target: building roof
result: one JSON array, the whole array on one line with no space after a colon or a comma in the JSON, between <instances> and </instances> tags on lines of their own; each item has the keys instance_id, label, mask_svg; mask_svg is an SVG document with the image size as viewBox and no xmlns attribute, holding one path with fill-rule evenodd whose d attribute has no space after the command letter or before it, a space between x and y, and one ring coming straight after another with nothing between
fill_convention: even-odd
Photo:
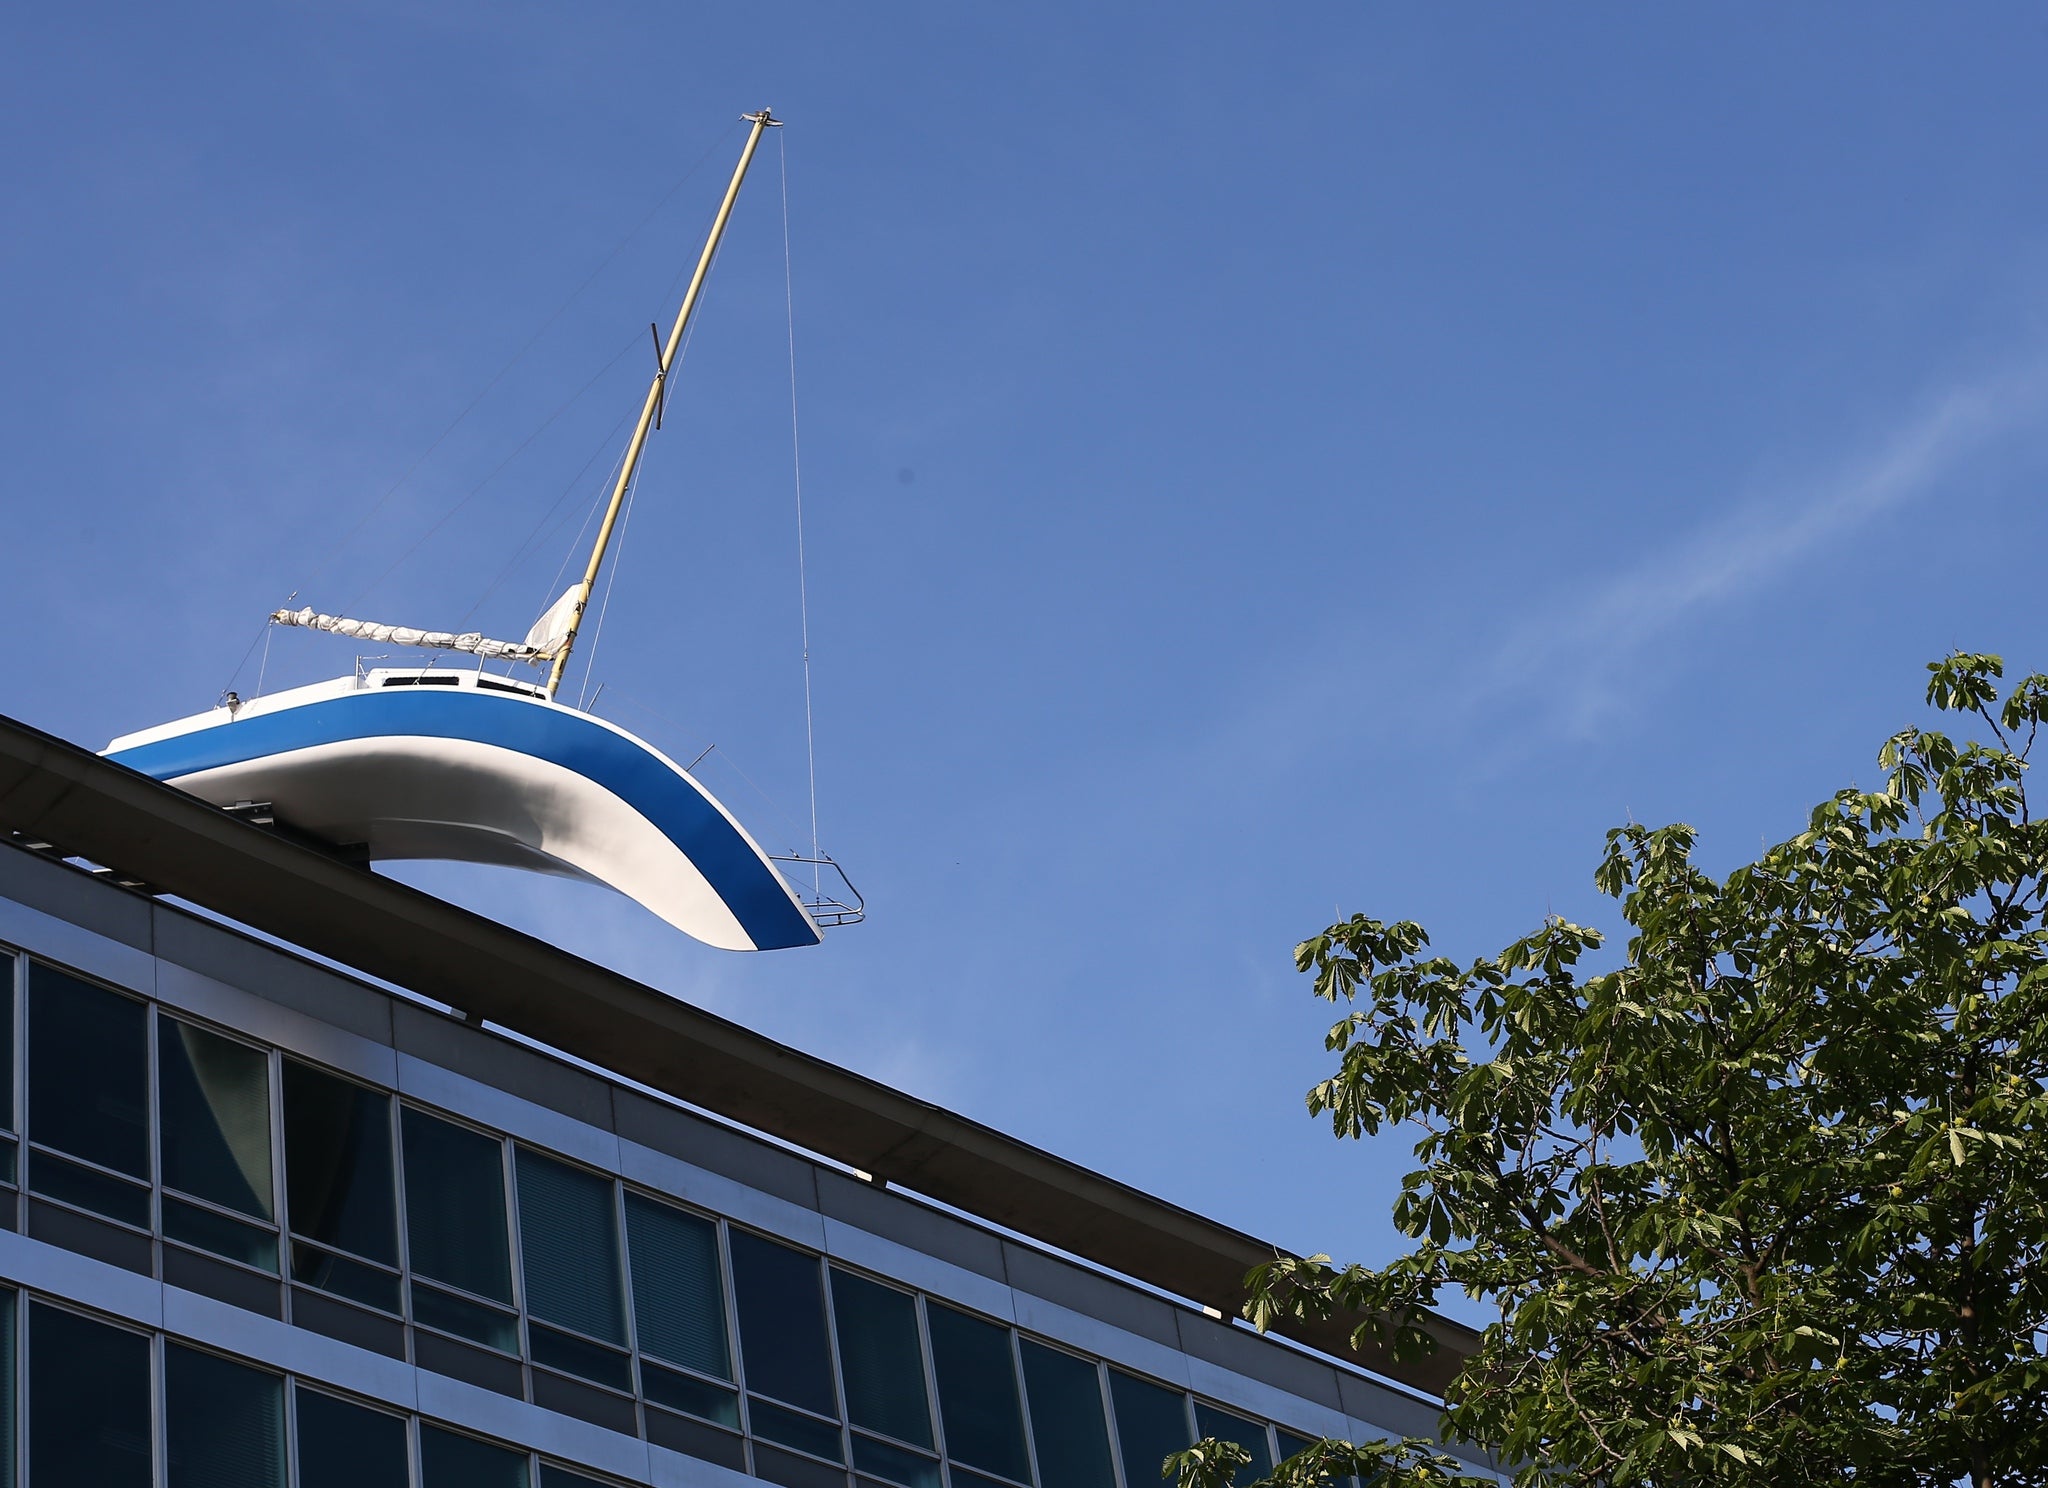
<instances>
[{"instance_id":1,"label":"building roof","mask_svg":"<svg viewBox=\"0 0 2048 1488\"><path fill-rule=\"evenodd\" d=\"M1242 1305L1244 1273L1282 1249L883 1084L810 1055L503 925L269 831L17 721L0 717L0 830L109 868L116 880L176 896L321 956L455 1008L711 1112L1229 1316ZM1274 1332L1437 1397L1479 1339L1474 1330L1432 1313L1424 1322L1439 1346L1430 1357L1397 1362L1377 1347L1353 1351L1344 1321L1280 1323Z\"/></svg>"}]
</instances>

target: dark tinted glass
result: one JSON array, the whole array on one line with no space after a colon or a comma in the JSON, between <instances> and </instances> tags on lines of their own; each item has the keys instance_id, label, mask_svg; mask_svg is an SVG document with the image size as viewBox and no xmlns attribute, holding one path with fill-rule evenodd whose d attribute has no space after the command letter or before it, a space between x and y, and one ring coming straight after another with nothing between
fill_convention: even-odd
<instances>
[{"instance_id":1,"label":"dark tinted glass","mask_svg":"<svg viewBox=\"0 0 2048 1488\"><path fill-rule=\"evenodd\" d=\"M1028 1483L1029 1468L1009 1329L928 1302L927 1317L948 1456L959 1462Z\"/></svg>"},{"instance_id":2,"label":"dark tinted glass","mask_svg":"<svg viewBox=\"0 0 2048 1488\"><path fill-rule=\"evenodd\" d=\"M735 1228L729 1234L736 1305L748 1389L827 1415L836 1416L819 1258Z\"/></svg>"},{"instance_id":3,"label":"dark tinted glass","mask_svg":"<svg viewBox=\"0 0 2048 1488\"><path fill-rule=\"evenodd\" d=\"M1141 1488L1162 1482L1162 1468L1165 1457L1185 1450L1193 1443L1185 1398L1182 1394L1113 1370L1110 1374L1112 1402L1116 1419L1121 1459L1127 1488Z\"/></svg>"},{"instance_id":4,"label":"dark tinted glass","mask_svg":"<svg viewBox=\"0 0 2048 1488\"><path fill-rule=\"evenodd\" d=\"M1289 1431L1284 1428L1276 1428L1280 1455L1284 1459L1295 1455L1315 1443L1316 1439L1300 1435Z\"/></svg>"},{"instance_id":5,"label":"dark tinted glass","mask_svg":"<svg viewBox=\"0 0 2048 1488\"><path fill-rule=\"evenodd\" d=\"M831 1272L834 1315L848 1419L853 1424L921 1446L932 1446L930 1413L915 1305L912 1296L847 1273Z\"/></svg>"},{"instance_id":6,"label":"dark tinted glass","mask_svg":"<svg viewBox=\"0 0 2048 1488\"><path fill-rule=\"evenodd\" d=\"M519 1215L526 1306L534 1316L623 1346L625 1335L614 1191L612 1181L520 1147L516 1152Z\"/></svg>"},{"instance_id":7,"label":"dark tinted glass","mask_svg":"<svg viewBox=\"0 0 2048 1488\"><path fill-rule=\"evenodd\" d=\"M1250 1452L1251 1462L1234 1476L1234 1484L1241 1486L1265 1477L1271 1472L1272 1462L1264 1424L1199 1401L1194 1405L1197 1438L1233 1442Z\"/></svg>"},{"instance_id":8,"label":"dark tinted glass","mask_svg":"<svg viewBox=\"0 0 2048 1488\"><path fill-rule=\"evenodd\" d=\"M8 953L0 952L0 1129L11 1131L16 1129L14 1090L14 987L16 959ZM12 1483L10 1477L0 1483ZM7 1470L11 1473L11 1459Z\"/></svg>"},{"instance_id":9,"label":"dark tinted glass","mask_svg":"<svg viewBox=\"0 0 2048 1488\"><path fill-rule=\"evenodd\" d=\"M0 1488L15 1488L18 1439L16 1412L17 1388L16 1374L18 1294L10 1290L0 1293Z\"/></svg>"},{"instance_id":10,"label":"dark tinted glass","mask_svg":"<svg viewBox=\"0 0 2048 1488\"><path fill-rule=\"evenodd\" d=\"M163 1183L170 1187L262 1220L273 1219L268 1058L264 1052L171 1019L159 1018L159 1100Z\"/></svg>"},{"instance_id":11,"label":"dark tinted glass","mask_svg":"<svg viewBox=\"0 0 2048 1488\"><path fill-rule=\"evenodd\" d=\"M388 1265L397 1265L389 1097L287 1058L283 1075L287 1194L292 1232Z\"/></svg>"},{"instance_id":12,"label":"dark tinted glass","mask_svg":"<svg viewBox=\"0 0 2048 1488\"><path fill-rule=\"evenodd\" d=\"M30 1100L36 1141L74 1156L145 1180L150 1176L147 1086L147 1020L143 1004L78 980L39 963L30 964Z\"/></svg>"},{"instance_id":13,"label":"dark tinted glass","mask_svg":"<svg viewBox=\"0 0 2048 1488\"><path fill-rule=\"evenodd\" d=\"M1021 1340L1023 1369L1041 1488L1116 1488L1097 1365L1027 1340Z\"/></svg>"},{"instance_id":14,"label":"dark tinted glass","mask_svg":"<svg viewBox=\"0 0 2048 1488\"><path fill-rule=\"evenodd\" d=\"M295 1399L298 1488L408 1488L410 1473L407 1423L405 1419L300 1388Z\"/></svg>"},{"instance_id":15,"label":"dark tinted glass","mask_svg":"<svg viewBox=\"0 0 2048 1488\"><path fill-rule=\"evenodd\" d=\"M482 1134L407 1107L401 1115L408 1247L411 1266L416 1273L510 1305L512 1292L501 1142Z\"/></svg>"},{"instance_id":16,"label":"dark tinted glass","mask_svg":"<svg viewBox=\"0 0 2048 1488\"><path fill-rule=\"evenodd\" d=\"M637 1344L643 1353L720 1378L731 1378L716 1229L710 1221L629 1191L625 1202Z\"/></svg>"},{"instance_id":17,"label":"dark tinted glass","mask_svg":"<svg viewBox=\"0 0 2048 1488\"><path fill-rule=\"evenodd\" d=\"M165 1352L166 1452L168 1488L284 1488L286 1468L282 1378L243 1365L171 1344Z\"/></svg>"},{"instance_id":18,"label":"dark tinted glass","mask_svg":"<svg viewBox=\"0 0 2048 1488\"><path fill-rule=\"evenodd\" d=\"M30 1309L29 1386L29 1482L38 1485L89 1485L93 1488L150 1488L153 1473L150 1341L146 1337L37 1304Z\"/></svg>"},{"instance_id":19,"label":"dark tinted glass","mask_svg":"<svg viewBox=\"0 0 2048 1488\"><path fill-rule=\"evenodd\" d=\"M542 1464L540 1471L540 1488L607 1488L599 1481L551 1464Z\"/></svg>"},{"instance_id":20,"label":"dark tinted glass","mask_svg":"<svg viewBox=\"0 0 2048 1488\"><path fill-rule=\"evenodd\" d=\"M851 1437L853 1465L857 1473L901 1485L905 1488L940 1488L941 1478L938 1461L856 1432Z\"/></svg>"},{"instance_id":21,"label":"dark tinted glass","mask_svg":"<svg viewBox=\"0 0 2048 1488\"><path fill-rule=\"evenodd\" d=\"M422 1488L529 1488L528 1460L525 1454L479 1440L423 1425L421 1431Z\"/></svg>"}]
</instances>

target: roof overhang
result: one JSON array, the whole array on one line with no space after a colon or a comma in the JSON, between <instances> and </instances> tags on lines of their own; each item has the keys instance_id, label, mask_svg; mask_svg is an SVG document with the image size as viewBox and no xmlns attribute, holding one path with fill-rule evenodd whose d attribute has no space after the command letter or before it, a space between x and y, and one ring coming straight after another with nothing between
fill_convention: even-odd
<instances>
[{"instance_id":1,"label":"roof overhang","mask_svg":"<svg viewBox=\"0 0 2048 1488\"><path fill-rule=\"evenodd\" d=\"M319 955L483 1019L711 1112L1229 1316L1240 1311L1244 1273L1282 1250L932 1104L826 1062L503 925L285 838L15 720L0 717L0 831L21 833ZM1439 1346L1428 1358L1396 1362L1380 1349L1351 1350L1346 1321L1283 1322L1274 1332L1439 1398L1479 1335L1461 1324L1432 1314L1425 1322Z\"/></svg>"}]
</instances>

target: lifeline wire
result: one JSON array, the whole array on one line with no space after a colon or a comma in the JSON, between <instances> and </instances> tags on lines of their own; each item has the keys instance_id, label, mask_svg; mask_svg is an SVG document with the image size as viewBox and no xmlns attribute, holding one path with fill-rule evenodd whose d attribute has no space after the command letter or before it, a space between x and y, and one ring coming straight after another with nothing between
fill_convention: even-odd
<instances>
[{"instance_id":1,"label":"lifeline wire","mask_svg":"<svg viewBox=\"0 0 2048 1488\"><path fill-rule=\"evenodd\" d=\"M782 217L785 264L786 321L788 332L793 475L799 567L800 614L812 854L814 860L820 858L818 823L810 645L809 639L806 559L798 415L796 347L794 336L793 281L787 178L786 144L781 131L777 136L781 181ZM821 868L813 861L814 896L821 896Z\"/></svg>"}]
</instances>

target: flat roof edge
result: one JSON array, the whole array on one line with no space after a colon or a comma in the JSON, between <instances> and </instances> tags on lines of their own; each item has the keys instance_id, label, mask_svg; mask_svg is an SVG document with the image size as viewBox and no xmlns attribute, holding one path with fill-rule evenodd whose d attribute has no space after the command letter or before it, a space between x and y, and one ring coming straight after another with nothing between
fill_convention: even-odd
<instances>
[{"instance_id":1,"label":"flat roof edge","mask_svg":"<svg viewBox=\"0 0 2048 1488\"><path fill-rule=\"evenodd\" d=\"M1284 1252L1274 1246L933 1104L832 1064L467 910L276 836L197 799L16 720L0 717L0 829L42 840L332 960L490 1021L618 1075L1224 1314L1240 1312L1245 1271ZM1438 1398L1479 1340L1475 1330L1433 1313L1424 1323L1439 1345L1428 1358L1396 1362L1382 1349L1353 1350L1343 1320L1278 1324L1275 1333Z\"/></svg>"}]
</instances>

